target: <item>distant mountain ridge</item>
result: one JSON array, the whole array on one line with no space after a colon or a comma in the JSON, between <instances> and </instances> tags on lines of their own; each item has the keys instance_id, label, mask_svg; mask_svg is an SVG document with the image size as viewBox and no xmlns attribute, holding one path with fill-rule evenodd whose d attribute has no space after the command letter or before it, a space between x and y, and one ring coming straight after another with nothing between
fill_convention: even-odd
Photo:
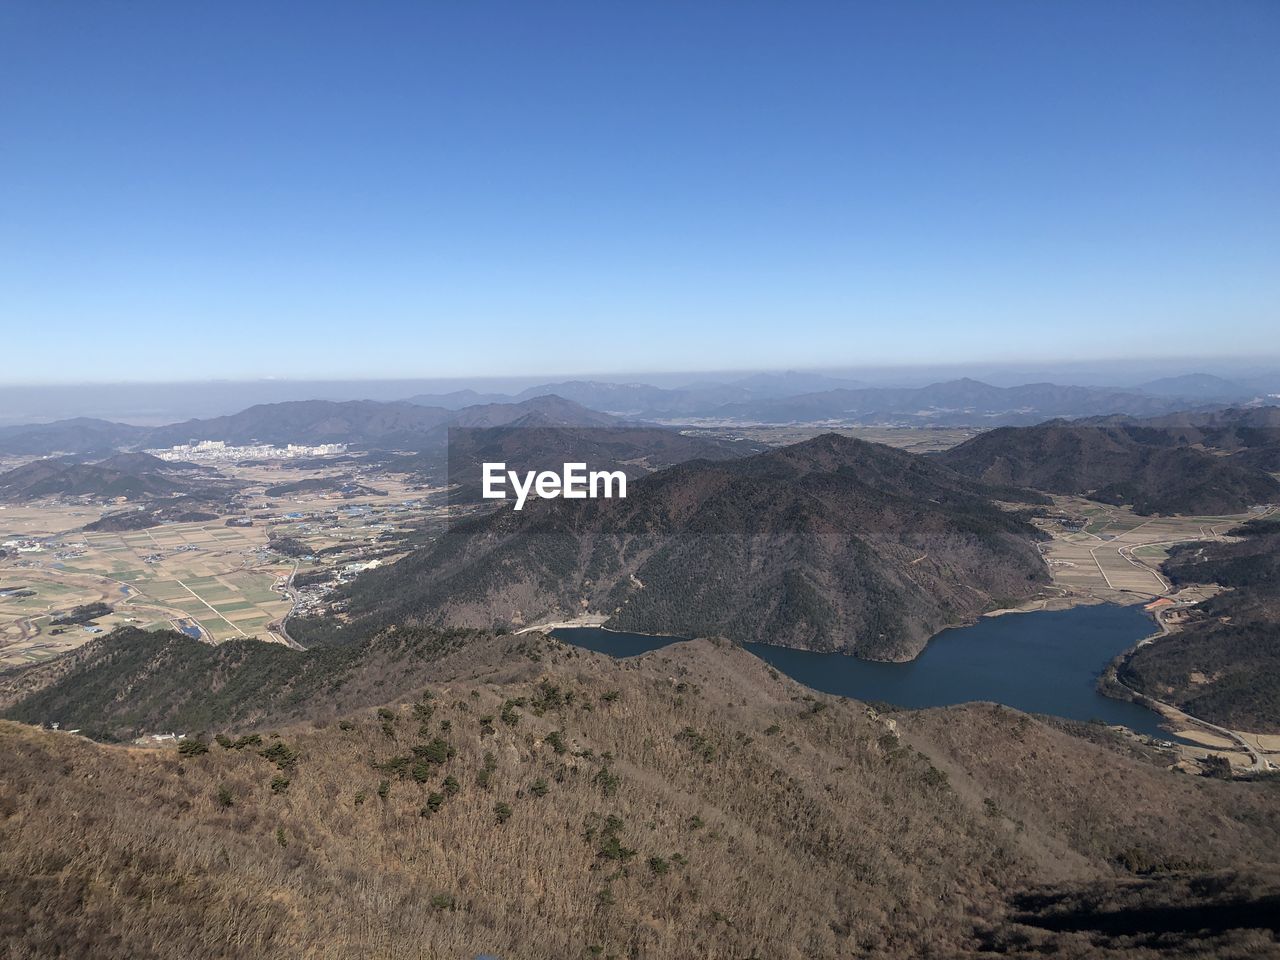
<instances>
[{"instance_id":1,"label":"distant mountain ridge","mask_svg":"<svg viewBox=\"0 0 1280 960\"><path fill-rule=\"evenodd\" d=\"M109 453L121 447L137 450L163 448L200 440L219 440L236 445L263 443L274 445L344 443L360 449L413 449L434 443L443 445L449 426L496 426L524 420L531 424L571 426L603 426L621 422L616 418L561 398L542 395L519 402L473 405L457 410L401 402L308 400L256 405L232 415L147 428L83 419L28 426L0 428L0 452L20 455L62 453L85 455Z\"/></svg>"},{"instance_id":2,"label":"distant mountain ridge","mask_svg":"<svg viewBox=\"0 0 1280 960\"><path fill-rule=\"evenodd\" d=\"M867 423L899 423L903 425L974 426L1027 425L1058 417L1077 417L1119 413L1143 415L1162 414L1186 406L1178 401L1117 390L1043 383L1001 388L965 378L916 388L886 388L842 389L722 407L714 415L731 419L778 423L806 421L841 421Z\"/></svg>"},{"instance_id":3,"label":"distant mountain ridge","mask_svg":"<svg viewBox=\"0 0 1280 960\"><path fill-rule=\"evenodd\" d=\"M568 427L542 423L535 414L504 426L476 428L450 428L446 463L430 452L385 461L388 467L422 475L451 485L450 502L462 503L480 500L483 463L503 463L506 469L521 472L550 470L559 473L566 463L585 463L593 470L621 471L631 480L691 460L724 461L762 452L766 447L758 442L686 434L670 428L647 426Z\"/></svg>"},{"instance_id":4,"label":"distant mountain ridge","mask_svg":"<svg viewBox=\"0 0 1280 960\"><path fill-rule=\"evenodd\" d=\"M119 454L92 464L73 459L50 458L33 461L0 474L0 501L23 502L55 496L87 497L104 500L123 499L135 501L184 495L223 496L237 486L218 475L189 464L167 462L144 453Z\"/></svg>"},{"instance_id":5,"label":"distant mountain ridge","mask_svg":"<svg viewBox=\"0 0 1280 960\"><path fill-rule=\"evenodd\" d=\"M549 393L566 398L589 408L622 415L652 417L688 415L715 409L726 404L775 397L783 397L838 387L853 388L863 385L856 381L814 373L789 371L782 373L759 373L724 382L699 382L676 388L666 388L638 382L623 383L589 380L576 380L553 382L531 387L511 395L473 394L476 402L514 402ZM446 405L456 394L425 394L409 398L409 402L427 405Z\"/></svg>"},{"instance_id":6,"label":"distant mountain ridge","mask_svg":"<svg viewBox=\"0 0 1280 960\"><path fill-rule=\"evenodd\" d=\"M587 610L605 613L614 628L681 635L713 635L886 659L910 658L936 630L1029 595L1048 578L1031 525L991 503L993 491L929 460L876 444L827 434L811 441L741 459L687 462L634 482L625 500L545 501L459 523L434 544L383 570L374 571L349 588L350 636L400 621L478 627L509 627L564 618ZM312 624L312 640L333 628Z\"/></svg>"},{"instance_id":7,"label":"distant mountain ridge","mask_svg":"<svg viewBox=\"0 0 1280 960\"><path fill-rule=\"evenodd\" d=\"M808 373L757 374L725 383L701 383L674 390L645 384L571 381L534 387L510 396L465 390L398 401L350 400L300 400L256 405L229 415L146 428L90 418L0 427L0 455L21 456L61 454L104 456L116 451L167 447L195 440L222 440L231 444L344 443L363 451L418 450L441 444L449 426L501 426L524 420L527 425L587 427L641 422L694 423L705 420L764 424L813 423L957 427L1027 426L1049 420L1103 417L1148 418L1221 409L1209 396L1226 391L1207 375L1175 379L1168 387L1152 386L1165 393L1038 383L1003 388L966 378L918 387L868 387L854 381ZM1178 395L1179 382L1195 397Z\"/></svg>"},{"instance_id":8,"label":"distant mountain ridge","mask_svg":"<svg viewBox=\"0 0 1280 960\"><path fill-rule=\"evenodd\" d=\"M1027 425L1059 417L1073 418L1114 414L1153 416L1193 406L1246 399L1255 395L1245 386L1205 374L1167 379L1132 388L1106 388L1037 383L1002 388L967 377L916 387L869 386L846 378L792 372L783 374L759 374L723 383L699 383L671 390L640 383L573 381L541 385L506 399L517 400L542 392L556 393L590 408L653 420L708 419L773 423L840 421L855 423L897 423L907 426L976 426ZM410 402L425 403L446 398L423 395Z\"/></svg>"},{"instance_id":9,"label":"distant mountain ridge","mask_svg":"<svg viewBox=\"0 0 1280 960\"><path fill-rule=\"evenodd\" d=\"M1262 392L1253 385L1206 374L1188 374L1179 376L1167 377L1140 384L1136 389L1152 395L1170 397L1184 400L1195 399L1205 402L1231 403L1252 399Z\"/></svg>"},{"instance_id":10,"label":"distant mountain ridge","mask_svg":"<svg viewBox=\"0 0 1280 960\"><path fill-rule=\"evenodd\" d=\"M1280 430L1251 424L1276 422L1280 409L1262 409L1191 414L1142 421L1113 417L1081 422L1054 421L1030 427L1004 427L987 432L934 456L950 467L974 479L1059 493L1085 495L1104 502L1132 504L1142 514L1234 514L1260 504L1280 501L1280 481L1271 476L1262 460L1280 453Z\"/></svg>"},{"instance_id":11,"label":"distant mountain ridge","mask_svg":"<svg viewBox=\"0 0 1280 960\"><path fill-rule=\"evenodd\" d=\"M119 448L135 445L147 434L148 428L140 427L91 418L75 418L42 424L17 425L0 427L0 452L21 456L39 456L58 453L91 455L96 454L106 455Z\"/></svg>"}]
</instances>

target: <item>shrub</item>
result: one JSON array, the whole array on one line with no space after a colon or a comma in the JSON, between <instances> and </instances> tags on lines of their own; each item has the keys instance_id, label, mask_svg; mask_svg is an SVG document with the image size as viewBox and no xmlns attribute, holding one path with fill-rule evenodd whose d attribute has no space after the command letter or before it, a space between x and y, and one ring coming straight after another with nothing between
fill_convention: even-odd
<instances>
[{"instance_id":1,"label":"shrub","mask_svg":"<svg viewBox=\"0 0 1280 960\"><path fill-rule=\"evenodd\" d=\"M223 808L231 808L234 804L234 797L230 789L225 785L219 785L216 795L216 799L219 806Z\"/></svg>"},{"instance_id":2,"label":"shrub","mask_svg":"<svg viewBox=\"0 0 1280 960\"><path fill-rule=\"evenodd\" d=\"M530 793L537 797L545 796L549 792L549 787L545 779L539 778L532 783L529 788Z\"/></svg>"},{"instance_id":3,"label":"shrub","mask_svg":"<svg viewBox=\"0 0 1280 960\"><path fill-rule=\"evenodd\" d=\"M420 760L433 764L442 764L456 755L456 750L446 741L436 736L431 741L424 745L414 746L413 752Z\"/></svg>"},{"instance_id":4,"label":"shrub","mask_svg":"<svg viewBox=\"0 0 1280 960\"><path fill-rule=\"evenodd\" d=\"M661 876L667 874L670 869L668 862L663 858L659 856L653 856L648 859L648 865L652 873L657 876Z\"/></svg>"},{"instance_id":5,"label":"shrub","mask_svg":"<svg viewBox=\"0 0 1280 960\"><path fill-rule=\"evenodd\" d=\"M1154 864L1152 857L1143 847L1134 846L1121 851L1115 858L1117 863L1124 869L1132 873L1139 874L1149 873L1153 870Z\"/></svg>"},{"instance_id":6,"label":"shrub","mask_svg":"<svg viewBox=\"0 0 1280 960\"><path fill-rule=\"evenodd\" d=\"M285 771L292 769L296 764L299 754L296 749L290 747L282 741L277 741L269 747L259 751L259 755L274 762L280 770Z\"/></svg>"},{"instance_id":7,"label":"shrub","mask_svg":"<svg viewBox=\"0 0 1280 960\"><path fill-rule=\"evenodd\" d=\"M270 782L270 788L273 794L279 794L285 792L291 784L291 779L278 773Z\"/></svg>"},{"instance_id":8,"label":"shrub","mask_svg":"<svg viewBox=\"0 0 1280 960\"><path fill-rule=\"evenodd\" d=\"M482 788L487 789L491 786L493 774L496 770L497 765L496 756L490 752L486 752L482 768L477 777L477 781Z\"/></svg>"},{"instance_id":9,"label":"shrub","mask_svg":"<svg viewBox=\"0 0 1280 960\"><path fill-rule=\"evenodd\" d=\"M388 798L391 785L390 780L386 779L381 780L377 789L377 793L379 798L384 801Z\"/></svg>"},{"instance_id":10,"label":"shrub","mask_svg":"<svg viewBox=\"0 0 1280 960\"><path fill-rule=\"evenodd\" d=\"M432 908L439 910L453 910L455 906L455 900L452 895L445 893L433 895L430 901Z\"/></svg>"},{"instance_id":11,"label":"shrub","mask_svg":"<svg viewBox=\"0 0 1280 960\"><path fill-rule=\"evenodd\" d=\"M390 709L384 707L378 709L377 715L381 722L381 727L383 734L390 738L395 738L395 730L396 714Z\"/></svg>"},{"instance_id":12,"label":"shrub","mask_svg":"<svg viewBox=\"0 0 1280 960\"><path fill-rule=\"evenodd\" d=\"M621 782L621 778L615 774L607 767L602 767L597 773L593 779L593 783L601 789L604 796L611 796L615 795Z\"/></svg>"},{"instance_id":13,"label":"shrub","mask_svg":"<svg viewBox=\"0 0 1280 960\"><path fill-rule=\"evenodd\" d=\"M539 686L538 692L531 702L531 706L535 713L539 715L546 711L559 709L566 704L572 695L566 696L558 686L547 681L543 681Z\"/></svg>"},{"instance_id":14,"label":"shrub","mask_svg":"<svg viewBox=\"0 0 1280 960\"><path fill-rule=\"evenodd\" d=\"M452 796L457 794L460 790L460 785L457 779L452 776L446 776L443 782L442 787L446 795Z\"/></svg>"},{"instance_id":15,"label":"shrub","mask_svg":"<svg viewBox=\"0 0 1280 960\"><path fill-rule=\"evenodd\" d=\"M185 739L179 742L178 748L178 752L181 757L188 758L202 755L208 753L208 746L204 743L195 739Z\"/></svg>"},{"instance_id":16,"label":"shrub","mask_svg":"<svg viewBox=\"0 0 1280 960\"><path fill-rule=\"evenodd\" d=\"M940 788L948 786L949 777L946 773L931 765L930 765L923 774L922 778L925 784L931 787Z\"/></svg>"},{"instance_id":17,"label":"shrub","mask_svg":"<svg viewBox=\"0 0 1280 960\"><path fill-rule=\"evenodd\" d=\"M500 802L494 805L493 810L497 824L504 824L512 815L512 808L507 802Z\"/></svg>"},{"instance_id":18,"label":"shrub","mask_svg":"<svg viewBox=\"0 0 1280 960\"><path fill-rule=\"evenodd\" d=\"M276 843L282 848L287 846L288 841L283 827L278 827L276 833Z\"/></svg>"},{"instance_id":19,"label":"shrub","mask_svg":"<svg viewBox=\"0 0 1280 960\"><path fill-rule=\"evenodd\" d=\"M563 731L559 730L555 730L548 734L545 740L552 748L555 753L559 755L565 754L568 749L563 737Z\"/></svg>"},{"instance_id":20,"label":"shrub","mask_svg":"<svg viewBox=\"0 0 1280 960\"><path fill-rule=\"evenodd\" d=\"M1214 754L1206 756L1201 762L1204 776L1212 778L1228 780L1234 778L1229 760L1221 755Z\"/></svg>"},{"instance_id":21,"label":"shrub","mask_svg":"<svg viewBox=\"0 0 1280 960\"><path fill-rule=\"evenodd\" d=\"M701 757L705 763L710 763L715 759L716 751L709 739L691 727L686 726L681 732L676 735L676 740L685 742L696 755Z\"/></svg>"},{"instance_id":22,"label":"shrub","mask_svg":"<svg viewBox=\"0 0 1280 960\"><path fill-rule=\"evenodd\" d=\"M635 856L637 851L622 844L619 837L614 834L610 834L604 837L598 851L598 856L603 859L615 861L626 861Z\"/></svg>"}]
</instances>

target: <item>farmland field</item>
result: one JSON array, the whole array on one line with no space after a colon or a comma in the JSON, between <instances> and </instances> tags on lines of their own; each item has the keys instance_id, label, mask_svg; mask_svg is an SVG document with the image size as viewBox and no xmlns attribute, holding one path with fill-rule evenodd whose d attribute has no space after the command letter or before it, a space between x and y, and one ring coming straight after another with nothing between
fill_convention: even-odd
<instances>
[{"instance_id":1,"label":"farmland field","mask_svg":"<svg viewBox=\"0 0 1280 960\"><path fill-rule=\"evenodd\" d=\"M274 464L223 467L224 472L249 483L247 502L260 518L253 526L227 526L230 515L244 519L246 511L195 523L168 523L141 530L91 532L81 529L115 506L52 501L0 507L0 540L23 540L28 545L0 560L0 667L36 661L73 649L97 634L127 623L149 629L182 627L212 642L248 637L287 643L278 626L295 602L285 587L294 570L334 569L364 556L376 543L382 556L389 550L382 539L420 523L433 510L422 503L423 490L393 476L377 477L378 494L338 497L320 491L267 499L262 490L282 482L323 476L333 471L287 469ZM113 611L84 624L56 624L52 621L77 607L94 603L108 604ZM269 536L279 535L304 543L315 555L294 560L268 548Z\"/></svg>"},{"instance_id":2,"label":"farmland field","mask_svg":"<svg viewBox=\"0 0 1280 960\"><path fill-rule=\"evenodd\" d=\"M1157 569L1171 547L1182 542L1219 538L1252 515L1189 517L1141 517L1124 508L1100 504L1074 497L1055 497L1056 509L1088 520L1082 530L1073 533L1050 528L1054 539L1042 547L1056 584L1069 591L1123 603L1145 602L1168 592L1170 586Z\"/></svg>"}]
</instances>

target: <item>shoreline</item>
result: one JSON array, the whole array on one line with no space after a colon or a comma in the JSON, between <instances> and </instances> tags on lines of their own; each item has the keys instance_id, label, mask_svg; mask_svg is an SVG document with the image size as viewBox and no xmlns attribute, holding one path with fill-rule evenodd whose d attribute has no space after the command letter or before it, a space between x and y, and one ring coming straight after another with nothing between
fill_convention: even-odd
<instances>
[{"instance_id":1,"label":"shoreline","mask_svg":"<svg viewBox=\"0 0 1280 960\"><path fill-rule=\"evenodd\" d=\"M516 636L537 632L546 634L550 634L554 629L582 627L593 627L604 629L603 625L609 618L603 615L595 614L583 614L578 617L562 620L545 622L526 626L511 633Z\"/></svg>"},{"instance_id":2,"label":"shoreline","mask_svg":"<svg viewBox=\"0 0 1280 960\"><path fill-rule=\"evenodd\" d=\"M1109 662L1098 679L1096 689L1102 695L1118 701L1132 702L1149 710L1159 716L1161 728L1188 744L1212 751L1214 747L1196 740L1196 734L1206 735L1210 739L1225 739L1231 746L1216 748L1232 754L1243 754L1251 761L1244 769L1251 773L1264 773L1274 768L1260 742L1256 744L1250 742L1249 737L1258 738L1266 735L1248 731L1236 731L1194 716L1174 705L1158 700L1128 686L1118 676L1119 668L1140 648L1170 636L1173 632L1157 612L1148 612L1158 629L1116 656Z\"/></svg>"},{"instance_id":3,"label":"shoreline","mask_svg":"<svg viewBox=\"0 0 1280 960\"><path fill-rule=\"evenodd\" d=\"M1132 703L1148 711L1156 717L1159 729L1168 735L1170 741L1181 741L1183 746L1214 750L1209 743L1196 743L1196 735L1225 740L1231 744L1230 750L1238 756L1242 753L1252 762L1244 770L1263 771L1270 769L1263 750L1248 742L1249 733L1230 730L1192 716L1172 705L1155 700L1125 686L1116 675L1118 665L1139 648L1168 635L1169 630L1157 613L1144 611L1157 629L1144 635L1105 664L1095 682L1095 692L1112 700ZM1118 606L1140 606L1140 598L1127 603L1086 594L1066 593L1062 595L1033 598L1016 607L1000 608L980 614L959 624L949 624L931 635L915 656L903 661L866 661L884 663L908 663L918 658L938 635L947 630L976 625L985 619L1017 614L1065 611L1080 607L1110 604ZM634 634L680 642L699 638L673 634L614 629L604 625L609 618L600 614L584 614L577 617L534 624L515 631L513 635L540 633L550 637L556 629L589 628L620 635ZM1146 736L1130 729L1135 735Z\"/></svg>"}]
</instances>

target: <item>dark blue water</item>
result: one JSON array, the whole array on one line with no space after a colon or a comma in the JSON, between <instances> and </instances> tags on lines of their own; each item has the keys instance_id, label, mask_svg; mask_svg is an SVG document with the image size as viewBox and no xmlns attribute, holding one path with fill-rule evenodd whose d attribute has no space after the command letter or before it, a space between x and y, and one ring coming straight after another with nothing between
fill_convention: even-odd
<instances>
[{"instance_id":1,"label":"dark blue water","mask_svg":"<svg viewBox=\"0 0 1280 960\"><path fill-rule=\"evenodd\" d=\"M814 689L864 701L880 701L908 708L938 707L971 701L993 701L1033 713L1049 714L1081 721L1099 720L1157 737L1170 737L1159 727L1157 714L1138 705L1103 697L1095 688L1097 678L1112 658L1154 631L1152 622L1138 606L1094 605L1059 611L1024 613L984 619L973 625L945 630L932 639L921 656L908 663L884 663L865 661L839 654L822 654L752 643L745 648L790 677ZM613 632L596 628L564 628L553 631L553 636L578 646L618 657L635 656L675 642L677 638Z\"/></svg>"}]
</instances>

